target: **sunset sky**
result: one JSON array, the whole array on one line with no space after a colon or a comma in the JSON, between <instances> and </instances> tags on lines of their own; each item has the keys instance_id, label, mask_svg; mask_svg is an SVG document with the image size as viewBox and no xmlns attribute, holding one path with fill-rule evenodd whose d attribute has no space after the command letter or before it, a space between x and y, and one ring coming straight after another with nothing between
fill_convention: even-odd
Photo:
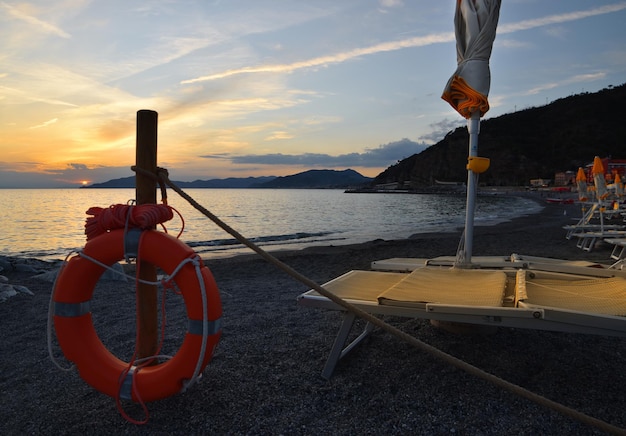
<instances>
[{"instance_id":1,"label":"sunset sky","mask_svg":"<svg viewBox=\"0 0 626 436\"><path fill-rule=\"evenodd\" d=\"M452 20L456 1L396 0L223 0L203 1L155 0L142 2L113 0L0 1L0 188L77 186L132 175L129 167L134 164L136 112L144 108L159 112L159 165L168 168L172 180L186 180L292 174L313 168L354 169L372 178L390 165L442 139L447 132L466 123L441 97L442 90L457 64ZM592 92L626 82L626 2L612 0L503 0L491 62L490 118L583 92Z\"/></svg>"}]
</instances>

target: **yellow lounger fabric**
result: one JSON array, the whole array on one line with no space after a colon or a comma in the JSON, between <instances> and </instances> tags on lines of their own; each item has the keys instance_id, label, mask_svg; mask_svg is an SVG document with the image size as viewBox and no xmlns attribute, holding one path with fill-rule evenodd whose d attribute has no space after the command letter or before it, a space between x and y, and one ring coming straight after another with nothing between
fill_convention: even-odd
<instances>
[{"instance_id":1,"label":"yellow lounger fabric","mask_svg":"<svg viewBox=\"0 0 626 436\"><path fill-rule=\"evenodd\" d=\"M486 306L501 307L506 285L506 274L501 271L491 271L451 268L441 269L421 268L414 271L397 284L378 296L380 304L395 305L414 305L428 303L433 303L476 306Z\"/></svg>"},{"instance_id":2,"label":"yellow lounger fabric","mask_svg":"<svg viewBox=\"0 0 626 436\"><path fill-rule=\"evenodd\" d=\"M621 316L626 316L626 279L618 277L604 278L568 281L544 279L526 279L526 290L528 298L525 302L532 305L545 306L591 313Z\"/></svg>"},{"instance_id":3,"label":"yellow lounger fabric","mask_svg":"<svg viewBox=\"0 0 626 436\"><path fill-rule=\"evenodd\" d=\"M406 277L407 274L386 272L353 270L339 277L324 285L324 288L343 299L352 300L359 300L375 302L378 295L384 290L388 289Z\"/></svg>"}]
</instances>

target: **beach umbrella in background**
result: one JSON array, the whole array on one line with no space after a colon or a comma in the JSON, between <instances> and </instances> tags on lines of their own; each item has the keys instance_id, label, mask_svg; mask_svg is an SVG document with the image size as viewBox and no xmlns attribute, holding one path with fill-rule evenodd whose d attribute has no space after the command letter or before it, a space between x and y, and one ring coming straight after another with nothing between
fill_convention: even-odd
<instances>
[{"instance_id":1,"label":"beach umbrella in background","mask_svg":"<svg viewBox=\"0 0 626 436\"><path fill-rule=\"evenodd\" d=\"M586 202L588 199L588 195L587 178L583 168L579 167L576 178L576 182L579 199L582 202Z\"/></svg>"},{"instance_id":2,"label":"beach umbrella in background","mask_svg":"<svg viewBox=\"0 0 626 436\"><path fill-rule=\"evenodd\" d=\"M615 180L612 182L615 183L615 193L617 194L617 198L621 200L624 195L624 184L622 183L622 179L619 175L619 173L615 173Z\"/></svg>"},{"instance_id":3,"label":"beach umbrella in background","mask_svg":"<svg viewBox=\"0 0 626 436\"><path fill-rule=\"evenodd\" d=\"M600 158L601 157L596 156L593 163L592 172L594 183L597 200L601 201L607 198L609 194L606 184L604 169L604 167Z\"/></svg>"},{"instance_id":4,"label":"beach umbrella in background","mask_svg":"<svg viewBox=\"0 0 626 436\"><path fill-rule=\"evenodd\" d=\"M457 69L447 83L442 96L457 112L468 120L469 144L466 216L463 246L457 254L457 263L464 264L471 263L476 192L479 174L489 167L489 159L478 157L478 137L481 117L489 110L488 95L490 88L490 71L489 62L498 22L501 0L457 0L454 22L457 54Z\"/></svg>"},{"instance_id":5,"label":"beach umbrella in background","mask_svg":"<svg viewBox=\"0 0 626 436\"><path fill-rule=\"evenodd\" d=\"M614 178L614 182L615 192L617 197L620 202L624 194L624 187L621 181L621 177L620 177L619 173L616 173Z\"/></svg>"},{"instance_id":6,"label":"beach umbrella in background","mask_svg":"<svg viewBox=\"0 0 626 436\"><path fill-rule=\"evenodd\" d=\"M593 163L592 172L594 183L596 199L597 199L597 207L599 212L600 224L600 231L603 232L604 230L604 216L605 208L603 201L608 197L609 193L606 184L605 176L604 171L604 167L600 158L596 156Z\"/></svg>"}]
</instances>

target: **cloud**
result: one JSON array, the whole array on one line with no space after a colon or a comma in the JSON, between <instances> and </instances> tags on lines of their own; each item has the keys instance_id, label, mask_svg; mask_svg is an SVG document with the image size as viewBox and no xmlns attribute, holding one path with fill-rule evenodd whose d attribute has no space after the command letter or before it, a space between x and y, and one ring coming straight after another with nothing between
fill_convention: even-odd
<instances>
[{"instance_id":1,"label":"cloud","mask_svg":"<svg viewBox=\"0 0 626 436\"><path fill-rule=\"evenodd\" d=\"M104 121L97 129L97 136L100 141L109 142L118 141L125 138L130 137L135 133L135 123L129 119L124 120L122 119L111 119L113 120Z\"/></svg>"},{"instance_id":2,"label":"cloud","mask_svg":"<svg viewBox=\"0 0 626 436\"><path fill-rule=\"evenodd\" d=\"M543 91L566 85L591 81L600 80L606 77L606 73L602 72L598 72L596 73L584 74L572 76L556 83L548 83L537 86L529 90L524 93L526 95L535 95Z\"/></svg>"},{"instance_id":3,"label":"cloud","mask_svg":"<svg viewBox=\"0 0 626 436\"><path fill-rule=\"evenodd\" d=\"M45 174L33 172L20 172L0 170L0 189L29 188L50 188L67 187L67 183L57 183L51 180L49 174Z\"/></svg>"},{"instance_id":4,"label":"cloud","mask_svg":"<svg viewBox=\"0 0 626 436\"><path fill-rule=\"evenodd\" d=\"M228 160L233 164L287 166L339 168L354 167L366 167L377 168L386 167L414 154L422 151L430 145L415 142L405 138L401 140L376 147L367 149L362 153L348 153L335 156L321 153L308 153L293 155L279 153L260 155L239 155L221 154L203 155L202 158Z\"/></svg>"},{"instance_id":5,"label":"cloud","mask_svg":"<svg viewBox=\"0 0 626 436\"><path fill-rule=\"evenodd\" d=\"M403 0L379 0L379 3L382 8L389 8L400 7L404 5L404 4Z\"/></svg>"},{"instance_id":6,"label":"cloud","mask_svg":"<svg viewBox=\"0 0 626 436\"><path fill-rule=\"evenodd\" d=\"M102 181L134 175L129 166L118 167L95 165L80 163L70 163L60 167L55 167L39 162L0 162L0 189L7 188L53 188L76 187L81 186L83 181L91 182Z\"/></svg>"},{"instance_id":7,"label":"cloud","mask_svg":"<svg viewBox=\"0 0 626 436\"><path fill-rule=\"evenodd\" d=\"M626 9L626 2L622 2L611 5L607 5L592 9L583 11L576 11L568 13L552 15L545 17L520 21L516 23L512 23L502 24L498 26L497 33L502 34L511 33L531 29L548 25L558 24L567 22L580 20L586 18L620 11Z\"/></svg>"},{"instance_id":8,"label":"cloud","mask_svg":"<svg viewBox=\"0 0 626 436\"><path fill-rule=\"evenodd\" d=\"M8 100L6 101L13 104L27 100L30 102L35 102L53 105L57 105L73 107L78 107L77 105L64 101L53 98L46 98L36 93L39 91L27 92L13 88L4 86L0 86L0 91L4 94L2 97ZM37 86L36 81L34 81L29 84L31 86ZM18 73L19 76L23 77L19 71ZM6 77L11 77L7 74L5 74ZM41 92L46 92L42 88Z\"/></svg>"},{"instance_id":9,"label":"cloud","mask_svg":"<svg viewBox=\"0 0 626 436\"><path fill-rule=\"evenodd\" d=\"M298 70L325 66L345 62L359 57L408 48L420 47L440 43L450 42L456 40L453 32L445 32L381 43L361 48L357 48L339 53L317 57L301 61L285 64L272 64L243 67L181 81L181 85L222 79L237 75L259 73L291 73ZM538 27L574 21L594 16L617 12L626 9L626 1L616 4L603 6L585 11L579 11L520 21L516 23L500 24L497 31L499 35L532 29ZM401 5L401 0L381 0L381 5L388 7Z\"/></svg>"},{"instance_id":10,"label":"cloud","mask_svg":"<svg viewBox=\"0 0 626 436\"><path fill-rule=\"evenodd\" d=\"M449 133L466 124L466 120L452 119L447 118L438 122L430 124L432 131L426 135L421 136L419 139L428 142L435 143L441 140Z\"/></svg>"},{"instance_id":11,"label":"cloud","mask_svg":"<svg viewBox=\"0 0 626 436\"><path fill-rule=\"evenodd\" d=\"M254 73L290 73L299 70L330 65L347 61L363 56L399 50L405 48L426 46L431 44L454 41L454 33L450 32L442 33L410 38L401 40L381 43L366 47L353 49L348 51L331 55L322 56L288 64L284 64L262 65L229 70L211 75L181 81L181 84L189 84L220 79L236 75Z\"/></svg>"},{"instance_id":12,"label":"cloud","mask_svg":"<svg viewBox=\"0 0 626 436\"><path fill-rule=\"evenodd\" d=\"M4 2L0 2L0 8L4 9L11 16L16 19L26 23L38 29L39 31L55 35L65 39L70 39L71 35L53 24L43 21L32 15L27 14L16 8Z\"/></svg>"},{"instance_id":13,"label":"cloud","mask_svg":"<svg viewBox=\"0 0 626 436\"><path fill-rule=\"evenodd\" d=\"M264 140L268 141L277 140L291 139L295 136L285 131L274 131L273 133Z\"/></svg>"},{"instance_id":14,"label":"cloud","mask_svg":"<svg viewBox=\"0 0 626 436\"><path fill-rule=\"evenodd\" d=\"M48 120L41 124L29 127L29 129L37 129L42 128L55 123L58 121L58 118L53 118L55 119Z\"/></svg>"},{"instance_id":15,"label":"cloud","mask_svg":"<svg viewBox=\"0 0 626 436\"><path fill-rule=\"evenodd\" d=\"M76 163L69 163L67 166L68 169L79 170L86 170L90 168L85 164L77 163Z\"/></svg>"}]
</instances>

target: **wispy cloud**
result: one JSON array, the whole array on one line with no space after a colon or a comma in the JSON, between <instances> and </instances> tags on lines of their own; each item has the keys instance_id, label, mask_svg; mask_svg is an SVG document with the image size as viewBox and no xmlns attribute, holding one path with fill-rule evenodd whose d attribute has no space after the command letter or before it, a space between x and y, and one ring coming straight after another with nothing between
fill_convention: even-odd
<instances>
[{"instance_id":1,"label":"wispy cloud","mask_svg":"<svg viewBox=\"0 0 626 436\"><path fill-rule=\"evenodd\" d=\"M54 118L38 125L32 126L28 129L37 129L45 127L55 123L58 121L58 118Z\"/></svg>"},{"instance_id":2,"label":"wispy cloud","mask_svg":"<svg viewBox=\"0 0 626 436\"><path fill-rule=\"evenodd\" d=\"M591 17L620 11L626 9L626 2L621 2L611 5L607 5L592 9L583 11L576 11L563 14L557 14L539 18L525 20L515 23L502 24L498 26L497 34L503 34L521 31L549 25L559 24L567 22L575 21Z\"/></svg>"},{"instance_id":3,"label":"wispy cloud","mask_svg":"<svg viewBox=\"0 0 626 436\"><path fill-rule=\"evenodd\" d=\"M294 135L289 133L290 132L282 131L275 131L271 133L271 135L266 138L266 141L291 139L295 136Z\"/></svg>"},{"instance_id":4,"label":"wispy cloud","mask_svg":"<svg viewBox=\"0 0 626 436\"><path fill-rule=\"evenodd\" d=\"M64 101L59 100L52 98L45 98L40 95L36 95L36 93L28 94L22 91L12 88L8 87L0 86L0 92L5 94L0 98L4 98L11 97L12 99L23 100L27 100L33 102L38 102L53 105L59 105L64 106L77 107L77 105Z\"/></svg>"},{"instance_id":5,"label":"wispy cloud","mask_svg":"<svg viewBox=\"0 0 626 436\"><path fill-rule=\"evenodd\" d=\"M599 80L607 76L602 71L597 73L576 75L563 80L556 83L546 83L528 90L523 94L528 95L534 95L546 90L555 88L560 87L564 85L587 82Z\"/></svg>"},{"instance_id":6,"label":"wispy cloud","mask_svg":"<svg viewBox=\"0 0 626 436\"><path fill-rule=\"evenodd\" d=\"M404 48L425 46L437 43L454 41L454 34L451 32L442 33L382 43L362 48L358 48L344 52L331 55L317 57L302 61L286 64L261 65L254 67L245 67L237 69L228 70L223 72L182 81L181 84L189 84L220 79L236 75L250 73L290 73L302 69L318 67L345 62L359 57L384 52L396 51Z\"/></svg>"},{"instance_id":7,"label":"wispy cloud","mask_svg":"<svg viewBox=\"0 0 626 436\"><path fill-rule=\"evenodd\" d=\"M66 39L71 38L71 35L62 29L51 23L42 20L32 15L27 14L16 8L4 2L0 2L0 8L4 9L11 17L24 22L34 27L41 32L52 34Z\"/></svg>"},{"instance_id":8,"label":"wispy cloud","mask_svg":"<svg viewBox=\"0 0 626 436\"><path fill-rule=\"evenodd\" d=\"M181 81L180 84L190 84L221 79L237 75L259 73L291 73L298 70L325 66L345 62L359 57L408 48L420 47L434 44L455 41L454 33L440 33L381 43L362 48L358 48L339 53L323 56L286 64L275 64L251 66L227 70L222 72ZM612 5L608 5L584 11L578 11L521 21L516 23L501 24L498 28L498 34L512 33L544 26L563 23L620 11L626 9L626 2L621 2ZM385 0L383 4L396 6L399 2L392 0Z\"/></svg>"},{"instance_id":9,"label":"wispy cloud","mask_svg":"<svg viewBox=\"0 0 626 436\"><path fill-rule=\"evenodd\" d=\"M403 1L401 0L379 0L380 5L384 7L399 7L403 5Z\"/></svg>"}]
</instances>

